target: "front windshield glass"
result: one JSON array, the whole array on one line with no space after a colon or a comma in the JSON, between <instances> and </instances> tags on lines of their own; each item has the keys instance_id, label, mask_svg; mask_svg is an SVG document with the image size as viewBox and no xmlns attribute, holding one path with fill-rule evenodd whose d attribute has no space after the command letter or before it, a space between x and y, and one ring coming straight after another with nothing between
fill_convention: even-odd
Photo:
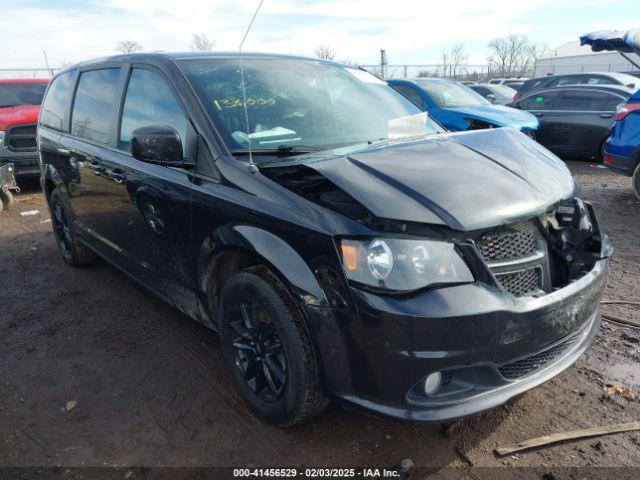
<instances>
[{"instance_id":1,"label":"front windshield glass","mask_svg":"<svg viewBox=\"0 0 640 480\"><path fill-rule=\"evenodd\" d=\"M362 70L312 60L244 57L243 65L249 125L248 133L244 111L239 58L184 60L180 62L181 67L232 151L247 150L250 141L253 150L304 149L329 149L381 140L425 135L443 132L441 127L413 104L378 78Z\"/></svg>"},{"instance_id":2,"label":"front windshield glass","mask_svg":"<svg viewBox=\"0 0 640 480\"><path fill-rule=\"evenodd\" d=\"M47 83L0 83L0 107L8 107L24 105L37 105L41 104L44 93L47 87Z\"/></svg>"},{"instance_id":3,"label":"front windshield glass","mask_svg":"<svg viewBox=\"0 0 640 480\"><path fill-rule=\"evenodd\" d=\"M485 99L475 91L459 83L443 80L421 80L419 79L415 81L431 98L438 108L446 108L465 107L490 105L490 102Z\"/></svg>"}]
</instances>

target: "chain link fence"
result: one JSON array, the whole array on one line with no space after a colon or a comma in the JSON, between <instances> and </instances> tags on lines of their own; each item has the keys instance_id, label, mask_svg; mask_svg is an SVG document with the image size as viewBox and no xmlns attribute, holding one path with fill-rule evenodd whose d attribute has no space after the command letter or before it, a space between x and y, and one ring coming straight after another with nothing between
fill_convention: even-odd
<instances>
[{"instance_id":1,"label":"chain link fence","mask_svg":"<svg viewBox=\"0 0 640 480\"><path fill-rule=\"evenodd\" d=\"M491 68L487 65L472 65L444 66L441 64L392 64L384 66L376 65L361 65L359 66L381 78L388 79L395 79L425 77L436 77L479 82L485 81L492 77Z\"/></svg>"},{"instance_id":2,"label":"chain link fence","mask_svg":"<svg viewBox=\"0 0 640 480\"><path fill-rule=\"evenodd\" d=\"M51 78L60 68L16 68L14 69L0 69L0 79L17 78Z\"/></svg>"}]
</instances>

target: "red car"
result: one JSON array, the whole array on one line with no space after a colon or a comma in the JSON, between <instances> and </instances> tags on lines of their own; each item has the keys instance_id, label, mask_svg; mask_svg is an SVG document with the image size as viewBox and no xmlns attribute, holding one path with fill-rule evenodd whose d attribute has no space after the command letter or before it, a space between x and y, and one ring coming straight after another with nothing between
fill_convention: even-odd
<instances>
[{"instance_id":1,"label":"red car","mask_svg":"<svg viewBox=\"0 0 640 480\"><path fill-rule=\"evenodd\" d=\"M36 133L38 117L41 103L48 83L48 79L0 79L0 164L14 163L15 174L18 179L30 176L35 177L39 176L39 167L36 140Z\"/></svg>"}]
</instances>

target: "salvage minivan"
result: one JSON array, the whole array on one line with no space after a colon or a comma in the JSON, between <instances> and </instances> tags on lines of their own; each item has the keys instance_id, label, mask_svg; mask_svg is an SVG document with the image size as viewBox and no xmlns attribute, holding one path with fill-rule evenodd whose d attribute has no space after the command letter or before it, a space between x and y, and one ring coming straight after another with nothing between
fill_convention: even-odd
<instances>
[{"instance_id":1,"label":"salvage minivan","mask_svg":"<svg viewBox=\"0 0 640 480\"><path fill-rule=\"evenodd\" d=\"M57 74L49 86L40 115L38 133L42 188L48 202L59 253L70 266L86 265L99 256L194 319L219 332L221 348L239 392L258 417L285 427L315 417L332 399L371 412L408 420L441 421L472 414L501 404L563 372L585 351L600 326L599 303L606 281L611 246L566 166L554 155L517 130L506 128L450 133L380 79L362 70L322 60L263 54L130 54L82 63Z\"/></svg>"}]
</instances>

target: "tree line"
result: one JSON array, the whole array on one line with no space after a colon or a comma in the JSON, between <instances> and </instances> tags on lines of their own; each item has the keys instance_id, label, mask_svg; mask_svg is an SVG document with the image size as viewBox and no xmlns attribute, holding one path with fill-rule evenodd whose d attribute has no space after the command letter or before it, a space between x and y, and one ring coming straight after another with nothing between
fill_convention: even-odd
<instances>
[{"instance_id":1,"label":"tree line","mask_svg":"<svg viewBox=\"0 0 640 480\"><path fill-rule=\"evenodd\" d=\"M529 76L533 74L536 60L549 49L545 45L534 42L525 34L511 34L505 37L494 38L487 45L488 50L487 61L487 76L498 77L516 77ZM462 42L440 51L439 66L436 71L428 72L420 72L418 76L438 76L454 78L465 78L470 75L466 68L468 55ZM205 33L193 34L190 48L194 51L211 51L217 43ZM117 43L115 50L125 54L135 53L143 50L143 46L138 42L131 40L124 40ZM318 58L331 61L336 59L338 53L328 45L321 45L314 49L314 55ZM357 62L345 61L343 63L354 65Z\"/></svg>"}]
</instances>

